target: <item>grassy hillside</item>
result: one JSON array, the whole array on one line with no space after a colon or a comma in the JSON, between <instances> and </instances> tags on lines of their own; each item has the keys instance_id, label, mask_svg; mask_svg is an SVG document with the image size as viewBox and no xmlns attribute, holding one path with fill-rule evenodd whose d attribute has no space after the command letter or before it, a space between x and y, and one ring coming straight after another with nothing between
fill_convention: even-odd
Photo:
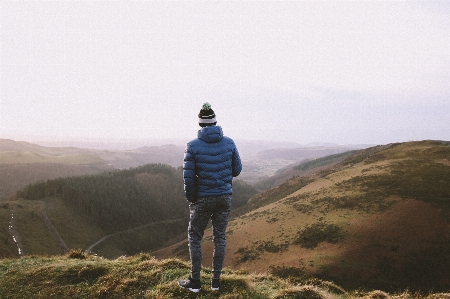
<instances>
[{"instance_id":1,"label":"grassy hillside","mask_svg":"<svg viewBox=\"0 0 450 299\"><path fill-rule=\"evenodd\" d=\"M450 192L450 142L422 141L374 147L354 153L345 160L330 169L307 176L295 177L274 188L256 195L241 209L246 213L231 221L228 229L226 265L234 269L244 268L251 271L262 272L269 271L274 274L284 274L302 278L311 275L324 279L334 281L347 288L369 287L392 291L400 289L440 290L445 291L450 289ZM186 252L182 250L188 243L181 243L156 254L160 257L173 256L188 259ZM212 255L212 246L209 233L204 240L204 256Z\"/></svg>"},{"instance_id":2,"label":"grassy hillside","mask_svg":"<svg viewBox=\"0 0 450 299\"><path fill-rule=\"evenodd\" d=\"M58 198L50 198L43 200L31 200L9 201L3 204L6 208L1 211L9 221L14 214L14 234L19 244L15 244L11 238L10 233L1 235L7 242L0 243L0 249L3 245L3 250L1 250L1 257L13 257L19 255L17 245L21 248L22 255L52 255L63 254L72 248L85 248L99 239L105 234L103 229L85 215Z\"/></svg>"},{"instance_id":3,"label":"grassy hillside","mask_svg":"<svg viewBox=\"0 0 450 299\"><path fill-rule=\"evenodd\" d=\"M420 294L408 292L389 294L382 291L367 291L347 292L342 288L332 282L311 278L296 280L265 274L250 274L245 271L224 270L220 292L212 292L209 287L209 282L211 275L210 269L203 268L201 273L202 289L198 294L192 293L179 287L176 282L180 279L185 279L189 274L190 269L189 264L177 259L158 260L151 256L146 254L110 260L93 256L87 256L79 251L72 251L65 256L41 257L33 256L17 259L10 259L0 260L0 298L7 298L148 298L262 298L345 299L364 298L368 299L381 298L424 299L450 299L450 293Z\"/></svg>"},{"instance_id":4,"label":"grassy hillside","mask_svg":"<svg viewBox=\"0 0 450 299\"><path fill-rule=\"evenodd\" d=\"M110 257L136 253L157 248L185 231L187 224L188 210L183 200L183 190L181 172L167 165L152 164L127 170L108 172L95 175L63 178L31 184L17 193L16 200L8 202L10 212L15 218L15 229L19 237L24 254L61 254L72 248L90 248L94 252ZM99 240L103 241L94 246Z\"/></svg>"}]
</instances>

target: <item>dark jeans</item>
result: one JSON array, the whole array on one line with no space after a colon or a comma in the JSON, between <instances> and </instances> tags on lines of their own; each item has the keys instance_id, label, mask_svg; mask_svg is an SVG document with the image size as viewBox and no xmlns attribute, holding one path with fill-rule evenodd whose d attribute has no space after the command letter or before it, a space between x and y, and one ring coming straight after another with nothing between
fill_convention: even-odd
<instances>
[{"instance_id":1,"label":"dark jeans","mask_svg":"<svg viewBox=\"0 0 450 299\"><path fill-rule=\"evenodd\" d=\"M190 205L190 221L188 229L188 235L190 255L192 265L191 270L191 277L194 279L200 279L200 274L202 258L201 240L202 240L206 227L210 219L212 219L213 238L214 248L212 270L214 280L215 279L219 279L221 274L225 254L226 242L226 230L228 223L228 218L232 201L232 195L222 195L224 196L207 197L199 198L195 203Z\"/></svg>"}]
</instances>

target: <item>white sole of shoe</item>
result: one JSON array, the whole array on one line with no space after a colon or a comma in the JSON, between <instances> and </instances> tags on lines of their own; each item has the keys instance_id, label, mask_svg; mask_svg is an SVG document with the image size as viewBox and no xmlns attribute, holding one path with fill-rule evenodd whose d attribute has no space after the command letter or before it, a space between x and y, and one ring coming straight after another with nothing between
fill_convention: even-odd
<instances>
[{"instance_id":1,"label":"white sole of shoe","mask_svg":"<svg viewBox=\"0 0 450 299\"><path fill-rule=\"evenodd\" d=\"M180 288L191 291L192 292L197 293L202 289L187 288L180 285L179 286Z\"/></svg>"},{"instance_id":2,"label":"white sole of shoe","mask_svg":"<svg viewBox=\"0 0 450 299\"><path fill-rule=\"evenodd\" d=\"M219 288L212 288L211 286L211 290L214 291L219 291Z\"/></svg>"}]
</instances>

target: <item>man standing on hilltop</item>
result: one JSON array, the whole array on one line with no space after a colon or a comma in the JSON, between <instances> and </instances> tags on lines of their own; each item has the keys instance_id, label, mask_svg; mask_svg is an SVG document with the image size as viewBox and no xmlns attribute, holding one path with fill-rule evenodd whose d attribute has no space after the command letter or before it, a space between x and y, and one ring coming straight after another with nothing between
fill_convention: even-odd
<instances>
[{"instance_id":1,"label":"man standing on hilltop","mask_svg":"<svg viewBox=\"0 0 450 299\"><path fill-rule=\"evenodd\" d=\"M199 114L199 125L203 128L198 131L198 137L187 144L184 158L183 171L185 195L190 204L190 220L188 230L188 235L191 264L191 274L188 279L179 281L180 286L193 292L199 292L201 288L200 275L202 258L201 241L208 222L212 219L213 238L214 246L212 269L211 289L217 291L220 286L220 278L225 254L226 240L225 236L232 199L232 179L240 174L242 166L238 151L233 140L223 135L222 127L216 125L216 116L209 103L204 103Z\"/></svg>"}]
</instances>

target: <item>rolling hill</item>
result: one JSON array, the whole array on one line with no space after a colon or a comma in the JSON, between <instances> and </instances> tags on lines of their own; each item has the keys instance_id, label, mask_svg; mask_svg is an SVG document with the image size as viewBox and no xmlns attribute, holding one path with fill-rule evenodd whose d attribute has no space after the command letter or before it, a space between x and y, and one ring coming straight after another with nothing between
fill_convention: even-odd
<instances>
[{"instance_id":1,"label":"rolling hill","mask_svg":"<svg viewBox=\"0 0 450 299\"><path fill-rule=\"evenodd\" d=\"M288 277L301 278L312 276L334 281L347 288L376 288L386 290L412 289L449 291L450 287L450 206L450 142L436 141L422 141L372 147L352 153L349 157L328 169L304 176L296 176L273 188L252 197L247 205L241 208L244 212L229 223L225 265L233 269L246 269L252 272L267 272ZM168 248L154 253L161 258L176 256L188 260L187 242L183 241ZM211 257L213 248L210 231L203 240L204 256Z\"/></svg>"},{"instance_id":2,"label":"rolling hill","mask_svg":"<svg viewBox=\"0 0 450 299\"><path fill-rule=\"evenodd\" d=\"M314 159L305 159L301 164L295 163L289 165L278 170L271 176L267 178L262 179L253 185L256 189L263 191L270 189L279 185L283 183L289 179L295 176L304 176L323 170L328 169L334 166L334 165L347 158L356 151L346 151L341 153L335 154L331 154L320 158Z\"/></svg>"},{"instance_id":3,"label":"rolling hill","mask_svg":"<svg viewBox=\"0 0 450 299\"><path fill-rule=\"evenodd\" d=\"M248 143L242 143L254 151L250 151L245 147L243 147L241 156L245 166L240 176L240 178L251 184L261 191L266 190L271 187L284 181L294 175L304 174L304 171L292 168L301 162L305 162L332 155L338 155L342 153L366 147L362 145L343 146L330 144L324 145L320 145L305 146L284 144L285 147L278 147L264 148L265 143L261 143L260 148L254 147L260 143ZM279 174L284 172L281 176ZM241 147L239 149L241 153Z\"/></svg>"},{"instance_id":4,"label":"rolling hill","mask_svg":"<svg viewBox=\"0 0 450 299\"><path fill-rule=\"evenodd\" d=\"M0 139L0 201L7 199L17 191L29 184L34 182L63 177L95 174L114 169L120 169L134 167L152 163L159 163L171 165L175 167L181 166L184 151L184 147L172 145L150 146L140 148L133 150L105 150L89 149L70 147L46 147L22 141L21 142L5 139Z\"/></svg>"}]
</instances>

